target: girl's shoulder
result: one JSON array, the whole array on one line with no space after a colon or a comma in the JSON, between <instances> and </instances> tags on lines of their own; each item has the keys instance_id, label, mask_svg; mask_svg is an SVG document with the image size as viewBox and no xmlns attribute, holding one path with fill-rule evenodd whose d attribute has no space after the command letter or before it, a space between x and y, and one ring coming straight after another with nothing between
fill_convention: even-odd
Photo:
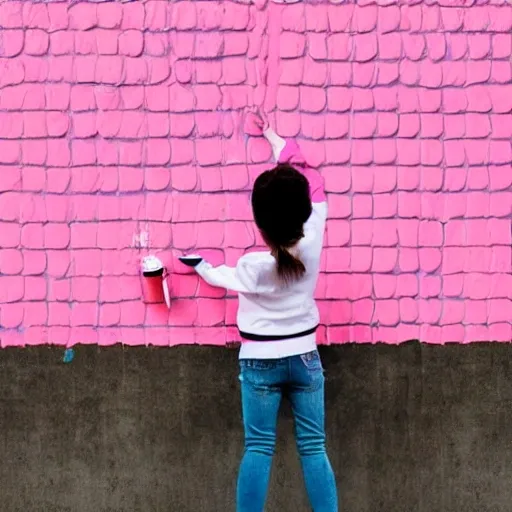
<instances>
[{"instance_id":1,"label":"girl's shoulder","mask_svg":"<svg viewBox=\"0 0 512 512\"><path fill-rule=\"evenodd\" d=\"M269 251L254 251L244 254L239 260L238 265L245 266L250 266L259 269L263 269L267 268L271 265L275 265L275 260L272 256Z\"/></svg>"},{"instance_id":2,"label":"girl's shoulder","mask_svg":"<svg viewBox=\"0 0 512 512\"><path fill-rule=\"evenodd\" d=\"M275 276L275 271L276 263L274 257L268 252L249 252L240 258L237 265L237 271L239 275L252 280L259 294L275 293L277 286Z\"/></svg>"}]
</instances>

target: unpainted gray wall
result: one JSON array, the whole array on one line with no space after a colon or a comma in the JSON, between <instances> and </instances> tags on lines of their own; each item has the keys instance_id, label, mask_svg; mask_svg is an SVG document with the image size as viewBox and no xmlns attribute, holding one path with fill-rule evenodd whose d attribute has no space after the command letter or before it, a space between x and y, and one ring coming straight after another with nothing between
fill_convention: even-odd
<instances>
[{"instance_id":1,"label":"unpainted gray wall","mask_svg":"<svg viewBox=\"0 0 512 512\"><path fill-rule=\"evenodd\" d=\"M236 351L220 348L191 346L166 349L79 346L71 364L62 363L63 349L44 346L0 351L0 511L5 512L164 512L234 512L235 481L243 442L241 425ZM326 392L329 452L337 474L342 512L510 512L512 508L512 345L490 344L439 346L410 343L399 346L343 345L322 348L321 352L326 370ZM309 512L293 437L293 422L287 405L283 409L267 512Z\"/></svg>"}]
</instances>

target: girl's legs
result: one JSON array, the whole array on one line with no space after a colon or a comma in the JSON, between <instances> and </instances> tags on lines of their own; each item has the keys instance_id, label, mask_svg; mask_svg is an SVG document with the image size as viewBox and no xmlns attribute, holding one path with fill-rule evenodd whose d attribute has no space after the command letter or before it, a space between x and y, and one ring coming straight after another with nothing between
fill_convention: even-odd
<instances>
[{"instance_id":1,"label":"girl's legs","mask_svg":"<svg viewBox=\"0 0 512 512\"><path fill-rule=\"evenodd\" d=\"M336 484L334 474L326 452L324 420L325 416L324 405L324 377L321 362L317 351L299 356L294 356L291 364L292 380L289 394L294 414L297 445L301 460L306 488L312 508L314 512L338 512L338 504Z\"/></svg>"},{"instance_id":2,"label":"girl's legs","mask_svg":"<svg viewBox=\"0 0 512 512\"><path fill-rule=\"evenodd\" d=\"M256 361L242 360L240 377L242 397L242 406L245 436L245 451L240 465L237 489L237 512L263 512L269 483L272 460L275 448L277 419L281 398L281 390L279 385L283 377L283 373L287 367L282 360Z\"/></svg>"}]
</instances>

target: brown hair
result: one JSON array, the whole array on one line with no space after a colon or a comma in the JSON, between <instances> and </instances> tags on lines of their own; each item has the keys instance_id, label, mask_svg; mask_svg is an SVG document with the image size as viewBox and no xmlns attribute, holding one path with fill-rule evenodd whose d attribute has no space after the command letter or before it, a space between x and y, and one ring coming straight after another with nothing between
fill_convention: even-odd
<instances>
[{"instance_id":1,"label":"brown hair","mask_svg":"<svg viewBox=\"0 0 512 512\"><path fill-rule=\"evenodd\" d=\"M251 200L255 221L277 264L277 274L283 282L288 283L301 278L306 272L305 266L301 259L290 252L290 248L294 246L304 235L303 228L312 211L309 184L307 180L299 171L287 164L281 164L273 169L262 173L255 181Z\"/></svg>"}]
</instances>

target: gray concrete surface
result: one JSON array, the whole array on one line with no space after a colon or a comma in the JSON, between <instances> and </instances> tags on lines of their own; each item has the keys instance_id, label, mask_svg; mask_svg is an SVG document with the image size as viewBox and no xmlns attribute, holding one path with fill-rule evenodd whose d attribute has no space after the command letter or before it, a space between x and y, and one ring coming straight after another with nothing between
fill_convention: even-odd
<instances>
[{"instance_id":1,"label":"gray concrete surface","mask_svg":"<svg viewBox=\"0 0 512 512\"><path fill-rule=\"evenodd\" d=\"M45 347L0 350L0 511L5 512L161 512L234 512L235 479L242 447L236 351L209 347L184 347L162 349L77 347L74 362L62 364L63 349ZM346 345L322 349L327 378L327 406L329 449L339 484L342 512L511 512L512 506L512 345L499 344L432 346L411 343L401 346ZM290 409L283 408L268 507L269 512L309 512L294 443Z\"/></svg>"}]
</instances>

